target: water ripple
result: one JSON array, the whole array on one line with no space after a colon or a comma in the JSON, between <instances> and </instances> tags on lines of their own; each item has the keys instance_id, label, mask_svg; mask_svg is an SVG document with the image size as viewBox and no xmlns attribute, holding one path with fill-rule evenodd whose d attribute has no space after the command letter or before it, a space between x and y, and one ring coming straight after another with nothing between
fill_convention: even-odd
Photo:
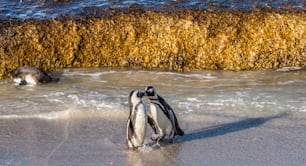
<instances>
[{"instance_id":1,"label":"water ripple","mask_svg":"<svg viewBox=\"0 0 306 166\"><path fill-rule=\"evenodd\" d=\"M280 0L259 0L255 1L247 0L194 0L190 1L184 0L165 0L159 1L129 0L112 1L106 0L67 0L63 1L57 0L39 0L35 1L29 0L22 0L16 1L6 0L2 0L0 4L0 19L15 18L23 19L32 18L55 18L62 15L67 15L71 16L80 15L86 16L87 15L94 15L116 9L127 9L131 7L131 6L135 6L151 10L168 10L171 8L182 9L205 9L209 8L220 9L231 9L235 8L242 9L251 9L255 7L263 8L268 7L283 9L301 9L305 8L305 4L304 0L290 0L286 1Z\"/></svg>"}]
</instances>

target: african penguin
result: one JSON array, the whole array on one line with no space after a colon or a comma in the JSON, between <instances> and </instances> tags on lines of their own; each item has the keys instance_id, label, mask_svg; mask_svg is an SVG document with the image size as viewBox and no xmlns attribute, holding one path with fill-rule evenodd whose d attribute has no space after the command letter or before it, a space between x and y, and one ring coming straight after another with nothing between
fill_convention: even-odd
<instances>
[{"instance_id":1,"label":"african penguin","mask_svg":"<svg viewBox=\"0 0 306 166\"><path fill-rule=\"evenodd\" d=\"M184 131L180 128L175 114L173 110L170 106L162 97L158 95L154 87L152 86L147 86L145 90L146 95L149 99L150 103L150 111L148 114L148 122L149 124L152 128L155 134L155 135L150 138L158 143L158 142L163 139L167 136L169 138L174 142L174 138L176 135L180 135L180 136L184 135ZM170 132L166 133L168 128L170 128Z\"/></svg>"},{"instance_id":2,"label":"african penguin","mask_svg":"<svg viewBox=\"0 0 306 166\"><path fill-rule=\"evenodd\" d=\"M39 83L43 83L56 82L60 79L57 78L55 79L51 77L45 72L42 70L32 66L27 66L23 67L20 67L10 73L11 75L12 80L20 85L32 84L35 85Z\"/></svg>"},{"instance_id":3,"label":"african penguin","mask_svg":"<svg viewBox=\"0 0 306 166\"><path fill-rule=\"evenodd\" d=\"M129 98L129 102L130 112L127 123L126 132L126 136L128 148L135 149L139 147L143 146L144 141L146 132L147 124L147 111L145 106L142 100L142 97L146 94L143 92L138 90L134 90L130 92Z\"/></svg>"}]
</instances>

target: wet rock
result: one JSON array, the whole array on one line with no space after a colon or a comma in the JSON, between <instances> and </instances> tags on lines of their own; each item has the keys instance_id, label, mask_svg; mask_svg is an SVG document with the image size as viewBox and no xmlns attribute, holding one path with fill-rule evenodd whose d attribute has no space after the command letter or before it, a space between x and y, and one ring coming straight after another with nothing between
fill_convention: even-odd
<instances>
[{"instance_id":1,"label":"wet rock","mask_svg":"<svg viewBox=\"0 0 306 166\"><path fill-rule=\"evenodd\" d=\"M48 71L71 67L139 67L149 69L157 68L178 71L186 71L203 69L242 70L255 70L263 68L280 68L286 66L305 66L306 62L306 33L306 13L302 11L255 11L249 12L236 10L228 11L209 10L196 11L188 10L181 10L169 12L157 12L145 10L133 10L122 12L114 12L97 17L63 18L56 19L0 20L0 78L7 78L9 72L20 66L36 66Z\"/></svg>"}]
</instances>

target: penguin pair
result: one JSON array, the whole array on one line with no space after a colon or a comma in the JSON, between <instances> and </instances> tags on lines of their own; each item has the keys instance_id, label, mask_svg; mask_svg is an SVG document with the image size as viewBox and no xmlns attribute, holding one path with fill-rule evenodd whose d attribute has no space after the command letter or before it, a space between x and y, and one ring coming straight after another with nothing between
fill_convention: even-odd
<instances>
[{"instance_id":1,"label":"penguin pair","mask_svg":"<svg viewBox=\"0 0 306 166\"><path fill-rule=\"evenodd\" d=\"M53 78L50 76L44 71L35 67L31 66L27 66L23 67L20 67L10 73L11 75L12 80L16 83L20 85L32 84L35 85L41 83L45 84L46 83L59 81L59 79L57 78Z\"/></svg>"},{"instance_id":2,"label":"penguin pair","mask_svg":"<svg viewBox=\"0 0 306 166\"><path fill-rule=\"evenodd\" d=\"M180 135L180 136L184 135L184 131L180 127L177 120L176 116L173 110L170 106L162 97L158 95L154 87L152 86L147 86L144 93L138 90L134 90L130 93L129 98L130 113L127 124L127 138L128 148L132 148L134 149L143 145L144 140L146 131L147 123L150 125L154 133L151 139L159 144L159 141L167 138L171 139L173 143L176 135ZM150 102L150 112L147 111L143 101L142 102L142 97L146 95Z\"/></svg>"}]
</instances>

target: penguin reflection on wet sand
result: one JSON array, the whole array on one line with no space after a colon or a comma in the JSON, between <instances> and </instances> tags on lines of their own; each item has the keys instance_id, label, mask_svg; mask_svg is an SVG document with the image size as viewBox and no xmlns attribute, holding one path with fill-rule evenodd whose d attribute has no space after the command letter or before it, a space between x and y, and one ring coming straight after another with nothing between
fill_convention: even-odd
<instances>
[{"instance_id":1,"label":"penguin reflection on wet sand","mask_svg":"<svg viewBox=\"0 0 306 166\"><path fill-rule=\"evenodd\" d=\"M184 131L181 129L179 125L175 114L173 110L170 106L162 97L157 94L156 89L152 86L147 86L145 90L146 94L146 95L149 99L150 103L150 111L148 114L148 122L152 128L154 132L154 134L151 138L152 140L157 141L157 143L161 140L163 140L166 136L171 139L172 142L176 141L174 140L176 135L180 135L180 136L184 135ZM170 128L170 132L166 133L168 128Z\"/></svg>"},{"instance_id":2,"label":"penguin reflection on wet sand","mask_svg":"<svg viewBox=\"0 0 306 166\"><path fill-rule=\"evenodd\" d=\"M11 75L12 80L20 85L32 84L35 85L39 83L43 83L43 84L51 82L56 82L60 80L57 78L53 78L50 76L44 71L35 67L31 66L26 66L24 67L20 67L10 73Z\"/></svg>"},{"instance_id":3,"label":"penguin reflection on wet sand","mask_svg":"<svg viewBox=\"0 0 306 166\"><path fill-rule=\"evenodd\" d=\"M147 123L147 111L145 106L142 100L142 97L146 94L143 92L138 90L134 90L130 92L129 98L129 102L130 112L127 123L126 134L127 144L129 149L136 149L139 147L145 146L143 145L146 133Z\"/></svg>"}]
</instances>

